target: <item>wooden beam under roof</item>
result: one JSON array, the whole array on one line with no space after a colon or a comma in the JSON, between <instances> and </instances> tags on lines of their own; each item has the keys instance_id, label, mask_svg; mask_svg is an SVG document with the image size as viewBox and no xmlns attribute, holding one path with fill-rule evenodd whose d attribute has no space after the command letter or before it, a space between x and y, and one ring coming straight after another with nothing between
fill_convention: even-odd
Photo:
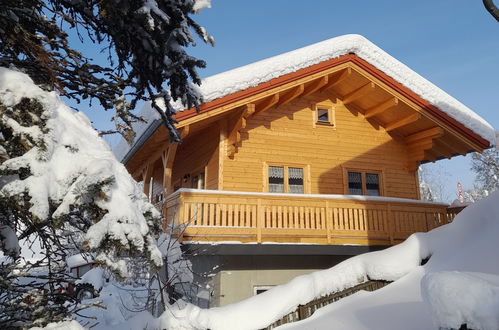
<instances>
[{"instance_id":1,"label":"wooden beam under roof","mask_svg":"<svg viewBox=\"0 0 499 330\"><path fill-rule=\"evenodd\" d=\"M440 127L433 127L428 129L427 129L410 135L405 137L404 140L407 144L410 144L416 141L422 140L425 139L435 139L443 136L444 134L444 130Z\"/></svg>"},{"instance_id":2,"label":"wooden beam under roof","mask_svg":"<svg viewBox=\"0 0 499 330\"><path fill-rule=\"evenodd\" d=\"M452 151L443 145L440 140L434 140L434 143L433 148L438 154L443 156L444 157L449 159L453 156Z\"/></svg>"},{"instance_id":3,"label":"wooden beam under roof","mask_svg":"<svg viewBox=\"0 0 499 330\"><path fill-rule=\"evenodd\" d=\"M439 145L451 151L452 152L454 152L454 154L465 155L468 153L468 149L464 146L460 144L450 144L447 142L443 140L439 140Z\"/></svg>"},{"instance_id":4,"label":"wooden beam under roof","mask_svg":"<svg viewBox=\"0 0 499 330\"><path fill-rule=\"evenodd\" d=\"M352 71L353 70L349 67L342 71L336 79L328 79L328 83L325 85L320 89L321 92L328 89L332 88L342 82L351 75Z\"/></svg>"},{"instance_id":5,"label":"wooden beam under roof","mask_svg":"<svg viewBox=\"0 0 499 330\"><path fill-rule=\"evenodd\" d=\"M227 151L229 157L233 157L237 150L241 142L241 131L246 127L247 121L246 119L250 116L255 112L255 105L251 103L246 105L245 105L238 116L237 120L231 129L230 134L229 132Z\"/></svg>"},{"instance_id":6,"label":"wooden beam under roof","mask_svg":"<svg viewBox=\"0 0 499 330\"><path fill-rule=\"evenodd\" d=\"M376 85L372 82L368 82L368 83L347 94L343 97L343 104L347 104L359 99L370 93L375 89Z\"/></svg>"},{"instance_id":7,"label":"wooden beam under roof","mask_svg":"<svg viewBox=\"0 0 499 330\"><path fill-rule=\"evenodd\" d=\"M329 79L327 75L326 75L314 81L307 86L304 90L302 96L306 96L311 94L315 92L323 87L327 84Z\"/></svg>"},{"instance_id":8,"label":"wooden beam under roof","mask_svg":"<svg viewBox=\"0 0 499 330\"><path fill-rule=\"evenodd\" d=\"M262 101L261 103L257 104L255 110L255 114L258 113L263 112L269 109L279 102L279 94L273 94Z\"/></svg>"},{"instance_id":9,"label":"wooden beam under roof","mask_svg":"<svg viewBox=\"0 0 499 330\"><path fill-rule=\"evenodd\" d=\"M421 114L419 113L414 113L400 120L390 123L385 126L385 130L388 132L392 131L396 129L410 124L417 121L421 118Z\"/></svg>"},{"instance_id":10,"label":"wooden beam under roof","mask_svg":"<svg viewBox=\"0 0 499 330\"><path fill-rule=\"evenodd\" d=\"M432 150L425 150L424 153L424 159L422 160L427 160L433 162L434 162L439 159L439 155L435 152Z\"/></svg>"},{"instance_id":11,"label":"wooden beam under roof","mask_svg":"<svg viewBox=\"0 0 499 330\"><path fill-rule=\"evenodd\" d=\"M395 96L375 106L364 111L364 117L367 119L373 117L386 111L398 105L398 100Z\"/></svg>"},{"instance_id":12,"label":"wooden beam under roof","mask_svg":"<svg viewBox=\"0 0 499 330\"><path fill-rule=\"evenodd\" d=\"M275 106L277 107L285 105L301 95L304 91L304 84L300 84L289 91L284 92L282 96L279 96L279 99Z\"/></svg>"}]
</instances>

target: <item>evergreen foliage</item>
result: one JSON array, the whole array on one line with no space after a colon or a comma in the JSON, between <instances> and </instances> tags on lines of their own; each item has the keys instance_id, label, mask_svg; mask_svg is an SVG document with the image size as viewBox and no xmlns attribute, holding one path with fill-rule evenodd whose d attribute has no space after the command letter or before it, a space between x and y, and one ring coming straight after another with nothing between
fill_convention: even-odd
<instances>
[{"instance_id":1,"label":"evergreen foliage","mask_svg":"<svg viewBox=\"0 0 499 330\"><path fill-rule=\"evenodd\" d=\"M181 101L185 108L197 107L202 101L193 84L200 84L200 79L195 69L205 67L205 62L188 55L184 48L195 44L191 29L206 42L213 44L213 38L189 16L204 5L194 0L108 0L104 1L88 0L21 0L17 1L0 0L0 67L13 65L29 74L35 82L49 90L56 89L63 95L78 101L89 98L98 100L104 109L115 109L115 129L105 133L120 132L130 143L134 137L132 123L141 119L132 113L138 101L151 101L169 130L172 139L178 141L180 138L173 125L176 121L171 117L176 111L170 101ZM71 28L82 40L100 45L108 51L108 60L106 64L97 63L75 49L67 32Z\"/></svg>"}]
</instances>

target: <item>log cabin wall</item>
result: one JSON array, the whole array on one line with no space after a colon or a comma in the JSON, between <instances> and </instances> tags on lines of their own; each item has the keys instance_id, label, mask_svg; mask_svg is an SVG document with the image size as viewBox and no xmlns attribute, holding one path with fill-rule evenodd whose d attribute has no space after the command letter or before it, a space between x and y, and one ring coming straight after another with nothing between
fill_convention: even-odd
<instances>
[{"instance_id":1,"label":"log cabin wall","mask_svg":"<svg viewBox=\"0 0 499 330\"><path fill-rule=\"evenodd\" d=\"M217 189L218 177L218 152L217 150L219 142L219 129L217 125L209 127L193 133L186 137L184 141L178 146L174 162L172 174L172 181L173 185L180 184L180 187L191 188L193 176L201 172L205 173L206 189Z\"/></svg>"},{"instance_id":2,"label":"log cabin wall","mask_svg":"<svg viewBox=\"0 0 499 330\"><path fill-rule=\"evenodd\" d=\"M223 161L223 190L258 192L267 191L267 165L296 165L305 167L305 193L320 194L346 194L346 171L350 169L379 171L381 175L381 191L383 196L418 199L416 172L407 170L408 157L406 145L396 140L373 122L369 122L354 109L346 107L334 94L325 92L313 94L307 97L302 97L284 106L271 109L248 118L246 128L241 131L241 144L233 158L225 157ZM316 113L313 109L315 103L333 108L335 125L316 125Z\"/></svg>"}]
</instances>

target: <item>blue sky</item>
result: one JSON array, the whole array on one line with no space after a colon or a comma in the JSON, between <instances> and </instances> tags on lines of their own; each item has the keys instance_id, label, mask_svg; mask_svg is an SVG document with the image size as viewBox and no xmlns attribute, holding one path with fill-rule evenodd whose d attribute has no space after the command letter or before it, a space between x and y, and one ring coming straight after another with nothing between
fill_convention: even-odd
<instances>
[{"instance_id":1,"label":"blue sky","mask_svg":"<svg viewBox=\"0 0 499 330\"><path fill-rule=\"evenodd\" d=\"M499 24L487 13L480 0L422 0L418 1L396 0L321 1L269 0L212 0L212 7L193 17L215 37L216 47L205 46L200 40L197 46L190 49L190 54L203 59L207 62L207 68L199 72L204 77L340 35L352 33L361 34L472 109L488 121L495 127L499 129L499 108L497 100L499 93ZM469 169L469 160L464 157L457 157L449 161L440 161L431 170L448 173L446 181L449 198L455 197L456 181L461 181L465 189L472 185L473 177ZM101 109L91 110L81 109L93 120L96 127L101 128L109 127L108 121L109 115L103 115ZM117 137L111 137L109 143L114 144Z\"/></svg>"}]
</instances>

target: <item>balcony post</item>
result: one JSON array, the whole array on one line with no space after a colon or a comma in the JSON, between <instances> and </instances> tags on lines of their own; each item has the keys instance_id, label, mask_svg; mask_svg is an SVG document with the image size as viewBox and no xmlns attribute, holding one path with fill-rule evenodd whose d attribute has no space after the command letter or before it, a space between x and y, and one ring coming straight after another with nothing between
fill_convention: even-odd
<instances>
[{"instance_id":1,"label":"balcony post","mask_svg":"<svg viewBox=\"0 0 499 330\"><path fill-rule=\"evenodd\" d=\"M263 209L261 204L261 200L262 199L258 198L257 203L257 241L258 243L262 243L262 236L263 218Z\"/></svg>"},{"instance_id":2,"label":"balcony post","mask_svg":"<svg viewBox=\"0 0 499 330\"><path fill-rule=\"evenodd\" d=\"M330 244L331 244L331 240L332 222L332 213L329 206L329 202L330 201L326 200L326 204L325 206L326 210L325 211L326 217L327 243Z\"/></svg>"}]
</instances>

